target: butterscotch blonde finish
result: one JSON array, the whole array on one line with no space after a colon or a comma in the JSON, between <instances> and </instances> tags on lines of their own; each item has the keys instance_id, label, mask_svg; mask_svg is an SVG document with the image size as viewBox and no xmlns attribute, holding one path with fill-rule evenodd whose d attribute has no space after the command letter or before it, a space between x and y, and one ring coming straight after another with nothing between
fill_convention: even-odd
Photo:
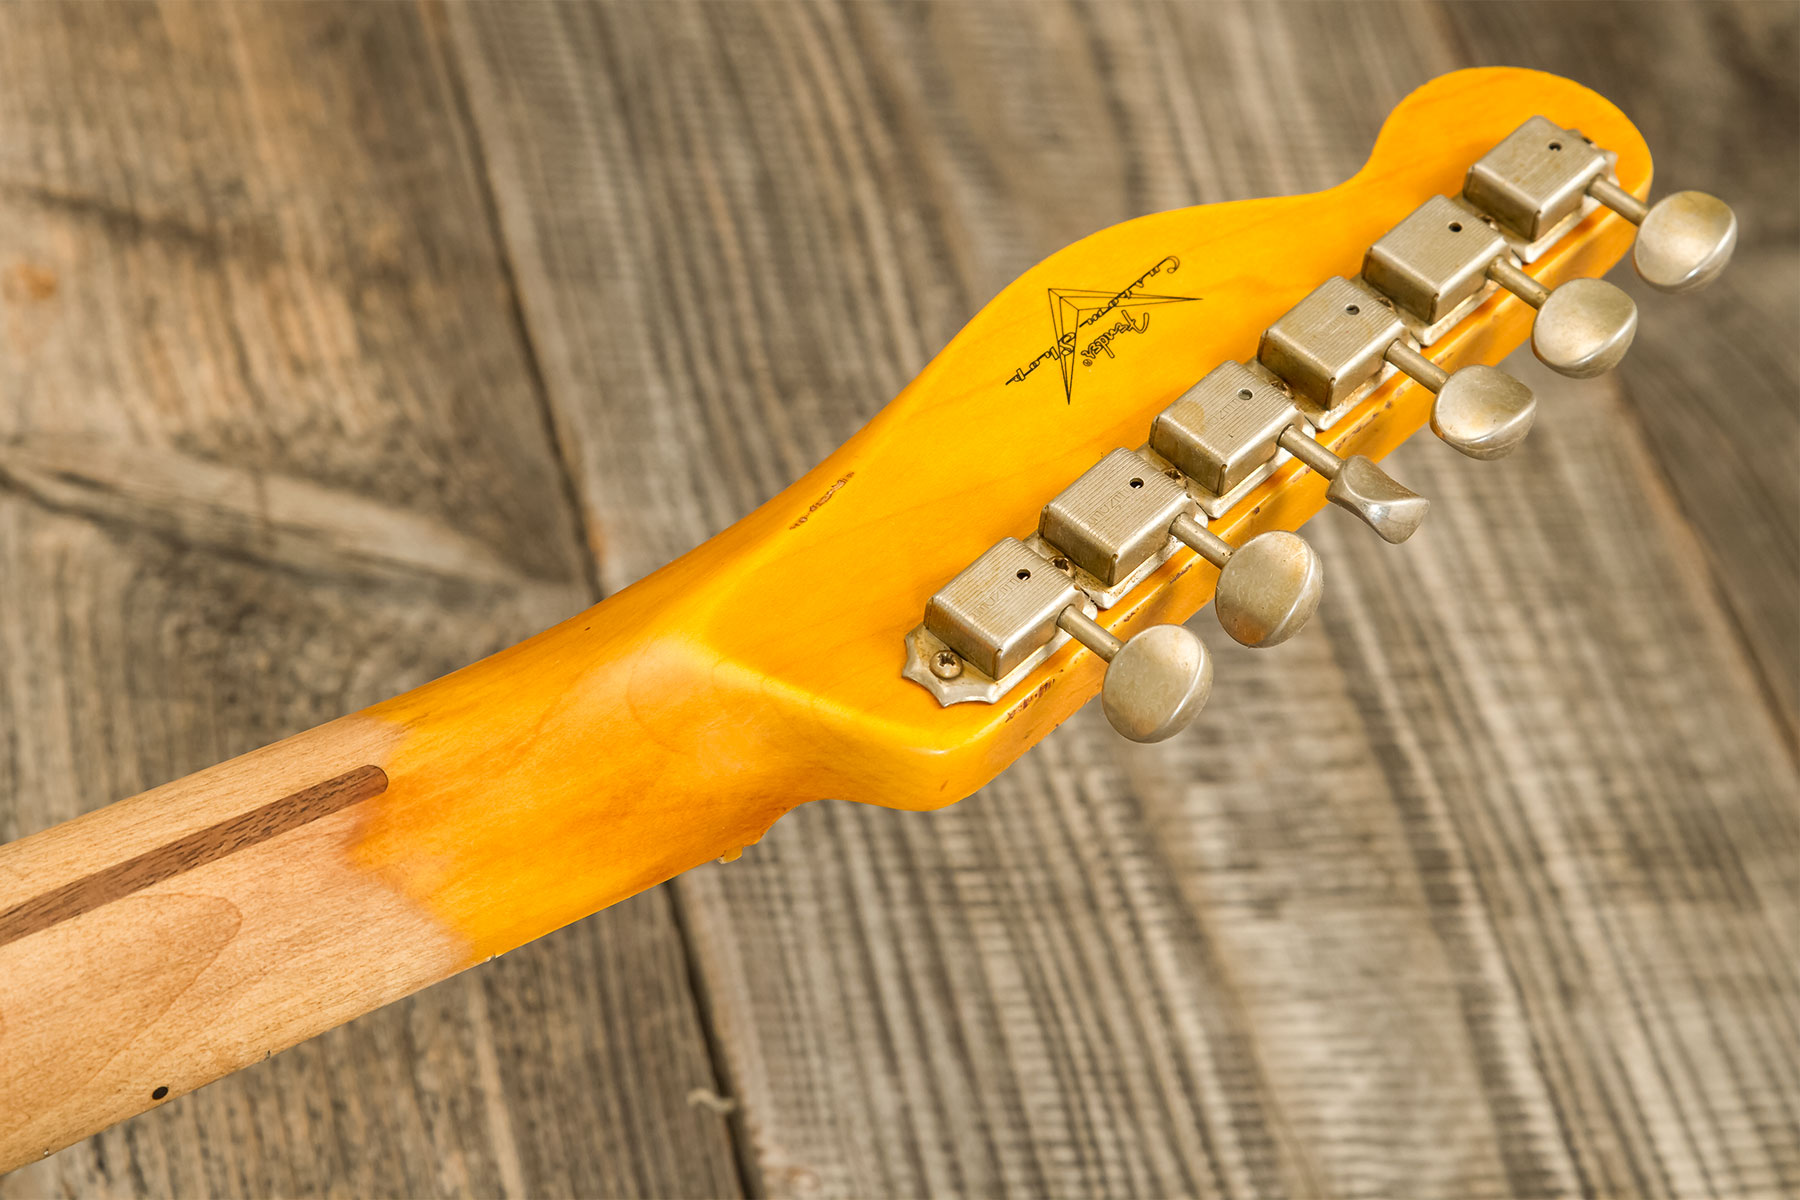
<instances>
[{"instance_id":1,"label":"butterscotch blonde finish","mask_svg":"<svg viewBox=\"0 0 1800 1200\"><path fill-rule=\"evenodd\" d=\"M1259 331L1329 275L1356 273L1365 247L1432 194L1454 194L1468 165L1530 115L1541 114L1617 152L1621 184L1646 196L1652 165L1639 133L1604 99L1569 81L1522 70L1453 73L1418 90L1395 110L1362 172L1317 195L1197 207L1141 218L1088 237L1039 264L997 296L876 420L803 478L732 529L610 600L516 647L391 701L0 849L0 1168L20 1164L750 842L799 801L833 797L919 810L953 802L978 788L1095 694L1102 664L1076 646L1060 652L1000 704L945 707L901 675L903 637L938 586L999 537L1030 533L1040 506L1111 448L1142 444L1153 414L1220 361L1253 357ZM1218 571L1184 550L1101 620L1118 635L1189 616L1210 598ZM1381 457L1426 423L1431 395L1406 381L1388 385L1322 438L1338 452ZM1296 528L1323 504L1324 479L1291 463L1212 528L1235 545L1264 530ZM1495 297L1431 350L1443 367L1498 360L1526 338L1531 312L1515 298ZM1530 269L1545 284L1604 272L1630 248L1632 227L1604 210L1587 219Z\"/></svg>"}]
</instances>

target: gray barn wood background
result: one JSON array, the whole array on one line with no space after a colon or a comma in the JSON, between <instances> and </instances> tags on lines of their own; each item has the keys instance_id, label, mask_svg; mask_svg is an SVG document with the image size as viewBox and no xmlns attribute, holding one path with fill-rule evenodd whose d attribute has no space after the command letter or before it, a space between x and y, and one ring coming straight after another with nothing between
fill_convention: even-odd
<instances>
[{"instance_id":1,"label":"gray barn wood background","mask_svg":"<svg viewBox=\"0 0 1800 1200\"><path fill-rule=\"evenodd\" d=\"M1658 155L1658 186L1714 189L1738 206L1745 238L1732 271L1699 297L1663 298L1618 275L1643 305L1638 348L1615 376L1573 384L1513 359L1543 398L1538 433L1506 463L1471 464L1420 438L1396 470L1437 503L1420 537L1390 549L1334 511L1311 525L1332 582L1315 626L1279 653L1250 655L1195 624L1221 656L1219 692L1195 732L1156 748L1124 744L1090 707L980 795L934 816L819 804L793 814L734 865L708 867L0 1180L0 1196L1576 1196L1772 1197L1800 1191L1800 214L1800 8L1793 4L778 3L8 5L0 8L0 836L11 839L395 693L512 642L640 576L740 517L869 419L993 292L1038 258L1096 228L1158 208L1326 187L1360 164L1387 109L1426 78L1468 64L1535 65L1583 79L1626 109Z\"/></svg>"}]
</instances>

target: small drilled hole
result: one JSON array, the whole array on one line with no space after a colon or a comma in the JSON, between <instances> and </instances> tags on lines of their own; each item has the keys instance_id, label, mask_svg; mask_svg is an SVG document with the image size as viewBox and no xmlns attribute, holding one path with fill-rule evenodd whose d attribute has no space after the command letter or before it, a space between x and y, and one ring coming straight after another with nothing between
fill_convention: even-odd
<instances>
[{"instance_id":1,"label":"small drilled hole","mask_svg":"<svg viewBox=\"0 0 1800 1200\"><path fill-rule=\"evenodd\" d=\"M1463 228L1462 224L1459 222L1451 222L1448 227L1451 232L1461 232Z\"/></svg>"},{"instance_id":2,"label":"small drilled hole","mask_svg":"<svg viewBox=\"0 0 1800 1200\"><path fill-rule=\"evenodd\" d=\"M1346 306L1345 311L1347 314L1354 315L1358 314L1360 311L1359 305L1352 304Z\"/></svg>"},{"instance_id":3,"label":"small drilled hole","mask_svg":"<svg viewBox=\"0 0 1800 1200\"><path fill-rule=\"evenodd\" d=\"M1241 389L1238 393L1240 399L1248 400L1253 397L1253 393L1249 388Z\"/></svg>"},{"instance_id":4,"label":"small drilled hole","mask_svg":"<svg viewBox=\"0 0 1800 1200\"><path fill-rule=\"evenodd\" d=\"M1021 580L1026 580L1030 578L1031 573L1029 569L1021 569L1017 571L1017 578Z\"/></svg>"},{"instance_id":5,"label":"small drilled hole","mask_svg":"<svg viewBox=\"0 0 1800 1200\"><path fill-rule=\"evenodd\" d=\"M1554 151L1560 151L1563 145L1559 142L1551 142L1548 146L1549 150Z\"/></svg>"},{"instance_id":6,"label":"small drilled hole","mask_svg":"<svg viewBox=\"0 0 1800 1200\"><path fill-rule=\"evenodd\" d=\"M1144 480L1141 478L1134 478L1129 481L1129 486L1135 489L1141 489L1144 485Z\"/></svg>"},{"instance_id":7,"label":"small drilled hole","mask_svg":"<svg viewBox=\"0 0 1800 1200\"><path fill-rule=\"evenodd\" d=\"M152 1098L159 1101L165 1098L169 1092L168 1086L157 1086L152 1093Z\"/></svg>"},{"instance_id":8,"label":"small drilled hole","mask_svg":"<svg viewBox=\"0 0 1800 1200\"><path fill-rule=\"evenodd\" d=\"M1070 564L1067 558L1058 555L1051 560L1052 566L1059 570L1064 571L1069 570Z\"/></svg>"}]
</instances>

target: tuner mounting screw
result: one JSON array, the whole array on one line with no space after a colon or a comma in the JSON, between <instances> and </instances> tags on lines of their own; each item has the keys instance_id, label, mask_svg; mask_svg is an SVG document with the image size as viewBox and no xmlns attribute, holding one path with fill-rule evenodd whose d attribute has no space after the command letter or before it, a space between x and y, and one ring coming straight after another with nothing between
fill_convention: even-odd
<instances>
[{"instance_id":1,"label":"tuner mounting screw","mask_svg":"<svg viewBox=\"0 0 1800 1200\"><path fill-rule=\"evenodd\" d=\"M950 650L940 650L931 658L930 669L937 678L949 680L959 677L963 670L963 663L960 657Z\"/></svg>"}]
</instances>

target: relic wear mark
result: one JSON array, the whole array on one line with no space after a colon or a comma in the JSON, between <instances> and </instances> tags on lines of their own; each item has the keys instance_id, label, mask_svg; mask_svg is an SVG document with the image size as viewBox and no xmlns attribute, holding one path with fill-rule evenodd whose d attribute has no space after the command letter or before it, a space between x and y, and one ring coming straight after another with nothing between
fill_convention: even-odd
<instances>
[{"instance_id":1,"label":"relic wear mark","mask_svg":"<svg viewBox=\"0 0 1800 1200\"><path fill-rule=\"evenodd\" d=\"M1016 702L1003 717L1003 721L1009 722L1024 712L1029 706L1046 693L1055 682L1054 678L1046 680L1036 688Z\"/></svg>"}]
</instances>

